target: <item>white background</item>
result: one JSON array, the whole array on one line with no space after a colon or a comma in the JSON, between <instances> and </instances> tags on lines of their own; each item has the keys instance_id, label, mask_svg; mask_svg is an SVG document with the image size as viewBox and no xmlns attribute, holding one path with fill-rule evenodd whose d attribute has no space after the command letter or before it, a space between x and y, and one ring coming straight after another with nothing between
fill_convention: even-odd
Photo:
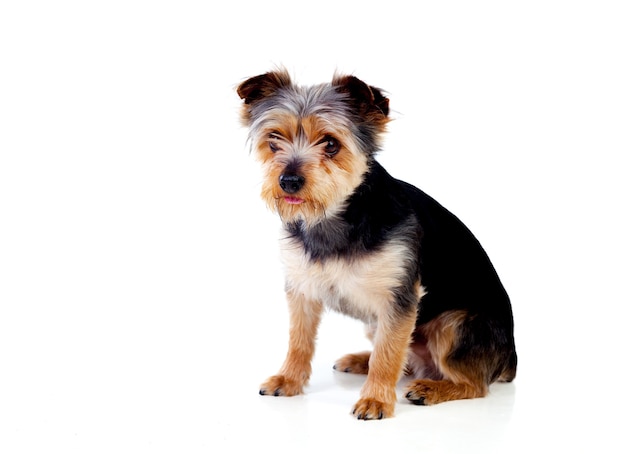
<instances>
[{"instance_id":1,"label":"white background","mask_svg":"<svg viewBox=\"0 0 626 454\"><path fill-rule=\"evenodd\" d=\"M623 452L624 307L626 99L626 16L621 1L429 2L384 1L130 2L6 1L0 7L0 452L177 452L308 452L324 450L384 450L388 452L550 452ZM495 385L486 399L415 408L400 400L395 418L366 424L348 415L363 379L331 372L334 359L368 347L358 323L330 313L322 325L312 381L306 395L285 400L258 396L258 384L280 367L286 347L287 320L276 240L278 223L258 197L260 178L238 121L237 83L283 63L301 83L328 82L335 70L352 74L387 91L394 117L380 160L392 174L422 187L466 222L486 248L513 300L519 358L518 379L511 385Z\"/></svg>"}]
</instances>

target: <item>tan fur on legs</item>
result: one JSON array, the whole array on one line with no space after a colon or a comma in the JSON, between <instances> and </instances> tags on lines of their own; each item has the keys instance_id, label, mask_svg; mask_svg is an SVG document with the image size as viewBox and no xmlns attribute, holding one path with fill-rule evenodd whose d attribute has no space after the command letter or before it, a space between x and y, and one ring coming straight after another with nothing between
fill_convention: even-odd
<instances>
[{"instance_id":1,"label":"tan fur on legs","mask_svg":"<svg viewBox=\"0 0 626 454\"><path fill-rule=\"evenodd\" d=\"M487 394L487 386L475 383L456 383L450 380L436 380L420 379L412 382L407 388L407 398L417 405L431 405L452 400L468 399L472 398L483 397Z\"/></svg>"},{"instance_id":2,"label":"tan fur on legs","mask_svg":"<svg viewBox=\"0 0 626 454\"><path fill-rule=\"evenodd\" d=\"M390 310L378 317L378 324L374 340L374 348L369 361L368 377L361 391L361 397L354 406L353 413L360 419L379 419L393 415L396 399L396 385L404 369L408 347L415 324L416 318L416 311L410 310L403 314L394 313Z\"/></svg>"},{"instance_id":3,"label":"tan fur on legs","mask_svg":"<svg viewBox=\"0 0 626 454\"><path fill-rule=\"evenodd\" d=\"M443 380L420 379L412 381L407 388L406 398L419 405L430 405L452 400L475 398L486 396L488 389L488 383L485 377L489 374L478 360L469 367L452 366L449 361L451 353L458 342L459 328L467 319L467 313L463 311L450 311L442 315L420 328L420 333L426 337L428 350L437 369L443 376Z\"/></svg>"},{"instance_id":4,"label":"tan fur on legs","mask_svg":"<svg viewBox=\"0 0 626 454\"><path fill-rule=\"evenodd\" d=\"M301 394L311 374L311 362L315 348L315 341L323 307L320 302L307 300L302 294L297 294L292 291L288 291L287 296L289 304L290 324L288 353L282 367L277 375L271 377L261 385L260 394L264 395L285 396L290 396Z\"/></svg>"}]
</instances>

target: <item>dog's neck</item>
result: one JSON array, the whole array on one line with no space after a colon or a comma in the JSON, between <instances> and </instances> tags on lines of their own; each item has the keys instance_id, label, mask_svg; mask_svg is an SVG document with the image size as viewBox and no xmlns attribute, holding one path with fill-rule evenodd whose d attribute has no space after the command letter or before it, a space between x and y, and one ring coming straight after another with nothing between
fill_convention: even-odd
<instances>
[{"instance_id":1,"label":"dog's neck","mask_svg":"<svg viewBox=\"0 0 626 454\"><path fill-rule=\"evenodd\" d=\"M340 216L334 216L329 218L325 218L312 225L308 225L302 220L288 223L284 225L285 229L289 234L292 239L300 243L312 260L323 260L327 258L340 256L348 254L352 245L350 239L351 226Z\"/></svg>"},{"instance_id":2,"label":"dog's neck","mask_svg":"<svg viewBox=\"0 0 626 454\"><path fill-rule=\"evenodd\" d=\"M361 183L349 197L341 203L336 205L332 210L325 210L322 216L313 220L301 218L284 223L284 227L291 239L297 241L304 249L311 260L322 261L328 258L348 257L365 252L374 245L364 242L372 236L368 234L371 227L368 223L368 219L371 215L366 208L368 195L370 191L371 177L368 171Z\"/></svg>"},{"instance_id":3,"label":"dog's neck","mask_svg":"<svg viewBox=\"0 0 626 454\"><path fill-rule=\"evenodd\" d=\"M316 261L339 257L350 258L379 249L384 242L394 235L412 239L420 230L414 214L409 210L399 208L402 202L399 198L404 197L397 187L399 183L388 174L381 165L374 161L361 184L346 201L342 208L311 223L304 220L295 220L285 223L284 227L289 237L303 247L309 258Z\"/></svg>"}]
</instances>

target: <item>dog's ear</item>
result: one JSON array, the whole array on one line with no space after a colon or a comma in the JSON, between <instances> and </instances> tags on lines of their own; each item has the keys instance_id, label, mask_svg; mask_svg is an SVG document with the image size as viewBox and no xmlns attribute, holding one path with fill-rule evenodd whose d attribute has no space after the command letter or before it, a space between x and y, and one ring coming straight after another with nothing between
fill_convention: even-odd
<instances>
[{"instance_id":1,"label":"dog's ear","mask_svg":"<svg viewBox=\"0 0 626 454\"><path fill-rule=\"evenodd\" d=\"M284 70L277 70L250 78L239 85L237 89L237 93L244 102L241 113L241 119L244 125L248 125L251 114L251 106L256 102L275 93L279 88L286 87L291 85L291 80L289 74Z\"/></svg>"},{"instance_id":2,"label":"dog's ear","mask_svg":"<svg viewBox=\"0 0 626 454\"><path fill-rule=\"evenodd\" d=\"M386 122L389 112L389 99L383 95L382 90L367 84L356 77L350 75L344 76L336 75L332 82L339 92L347 93L355 107L357 107L359 115L377 118Z\"/></svg>"},{"instance_id":3,"label":"dog's ear","mask_svg":"<svg viewBox=\"0 0 626 454\"><path fill-rule=\"evenodd\" d=\"M291 85L291 80L289 75L286 71L280 70L278 71L274 71L250 78L239 85L237 89L237 92L241 99L243 99L245 104L251 104L274 93L277 89Z\"/></svg>"}]
</instances>

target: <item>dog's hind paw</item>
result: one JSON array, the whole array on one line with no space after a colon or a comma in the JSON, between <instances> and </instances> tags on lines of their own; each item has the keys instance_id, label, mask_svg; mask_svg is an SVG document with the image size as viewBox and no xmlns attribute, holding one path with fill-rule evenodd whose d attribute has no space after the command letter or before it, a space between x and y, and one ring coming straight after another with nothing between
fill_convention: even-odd
<instances>
[{"instance_id":1,"label":"dog's hind paw","mask_svg":"<svg viewBox=\"0 0 626 454\"><path fill-rule=\"evenodd\" d=\"M439 402L437 382L430 380L416 380L407 387L406 391L405 398L415 405L429 405Z\"/></svg>"},{"instance_id":2,"label":"dog's hind paw","mask_svg":"<svg viewBox=\"0 0 626 454\"><path fill-rule=\"evenodd\" d=\"M431 405L453 400L483 397L487 394L487 385L478 384L454 383L448 380L436 380L419 379L410 383L407 387L405 397L414 404L419 405Z\"/></svg>"},{"instance_id":3,"label":"dog's hind paw","mask_svg":"<svg viewBox=\"0 0 626 454\"><path fill-rule=\"evenodd\" d=\"M304 384L287 378L283 375L276 375L271 377L262 384L259 391L260 395L287 396L292 396L302 394Z\"/></svg>"},{"instance_id":4,"label":"dog's hind paw","mask_svg":"<svg viewBox=\"0 0 626 454\"><path fill-rule=\"evenodd\" d=\"M362 352L364 353L348 354L337 360L333 368L334 369L341 372L357 374L368 374L369 368L369 364L370 352Z\"/></svg>"}]
</instances>

